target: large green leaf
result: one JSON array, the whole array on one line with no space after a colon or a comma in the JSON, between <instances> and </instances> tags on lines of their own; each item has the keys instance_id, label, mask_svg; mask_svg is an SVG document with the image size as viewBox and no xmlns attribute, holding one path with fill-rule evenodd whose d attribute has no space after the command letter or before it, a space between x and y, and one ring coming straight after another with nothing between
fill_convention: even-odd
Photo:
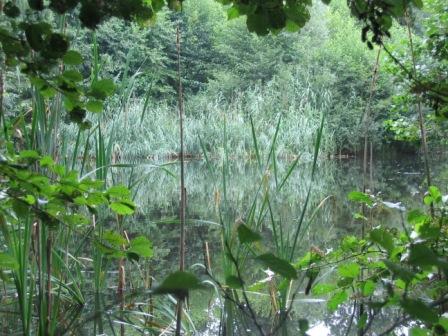
<instances>
[{"instance_id":1,"label":"large green leaf","mask_svg":"<svg viewBox=\"0 0 448 336\"><path fill-rule=\"evenodd\" d=\"M367 204L365 205L371 206L373 205L373 201L371 197L367 194L362 192L357 191L353 191L348 194L348 199L355 202L362 203Z\"/></svg>"},{"instance_id":2,"label":"large green leaf","mask_svg":"<svg viewBox=\"0 0 448 336\"><path fill-rule=\"evenodd\" d=\"M414 318L426 323L433 324L438 321L438 316L436 312L432 308L428 307L425 303L420 300L410 299L403 299L400 303L406 313L407 313Z\"/></svg>"},{"instance_id":3,"label":"large green leaf","mask_svg":"<svg viewBox=\"0 0 448 336\"><path fill-rule=\"evenodd\" d=\"M377 229L373 229L370 233L370 240L378 244L390 253L393 250L394 246L393 238L391 234L384 229L382 228L375 228Z\"/></svg>"},{"instance_id":4,"label":"large green leaf","mask_svg":"<svg viewBox=\"0 0 448 336\"><path fill-rule=\"evenodd\" d=\"M205 287L195 275L191 273L187 272L177 271L167 276L164 280L161 285L155 288L153 292L155 294L171 294L181 299L185 298L190 290L204 289Z\"/></svg>"},{"instance_id":5,"label":"large green leaf","mask_svg":"<svg viewBox=\"0 0 448 336\"><path fill-rule=\"evenodd\" d=\"M346 291L344 290L345 291L338 292L333 295L329 300L327 303L327 308L332 312L333 312L343 303L348 299L348 295Z\"/></svg>"},{"instance_id":6,"label":"large green leaf","mask_svg":"<svg viewBox=\"0 0 448 336\"><path fill-rule=\"evenodd\" d=\"M239 239L242 244L256 242L256 241L260 241L262 239L260 235L256 232L247 227L245 224L240 224L242 225L239 225L237 230Z\"/></svg>"},{"instance_id":7,"label":"large green leaf","mask_svg":"<svg viewBox=\"0 0 448 336\"><path fill-rule=\"evenodd\" d=\"M64 64L69 65L78 65L82 64L83 60L81 54L73 50L69 50L63 57L63 60Z\"/></svg>"},{"instance_id":8,"label":"large green leaf","mask_svg":"<svg viewBox=\"0 0 448 336\"><path fill-rule=\"evenodd\" d=\"M413 265L422 267L427 266L438 266L446 268L448 267L447 261L438 256L435 252L424 243L420 243L418 244L414 244L410 246L409 259L409 263Z\"/></svg>"},{"instance_id":9,"label":"large green leaf","mask_svg":"<svg viewBox=\"0 0 448 336\"><path fill-rule=\"evenodd\" d=\"M119 215L131 215L134 213L135 207L132 202L128 201L123 201L119 202L112 202L109 207L112 210Z\"/></svg>"},{"instance_id":10,"label":"large green leaf","mask_svg":"<svg viewBox=\"0 0 448 336\"><path fill-rule=\"evenodd\" d=\"M115 86L113 81L109 79L103 79L93 83L91 87L90 95L98 99L102 100L113 94L115 90Z\"/></svg>"},{"instance_id":11,"label":"large green leaf","mask_svg":"<svg viewBox=\"0 0 448 336\"><path fill-rule=\"evenodd\" d=\"M348 263L346 264L340 265L338 268L338 272L340 276L350 278L354 278L358 276L360 272L360 266L356 263Z\"/></svg>"},{"instance_id":12,"label":"large green leaf","mask_svg":"<svg viewBox=\"0 0 448 336\"><path fill-rule=\"evenodd\" d=\"M384 260L384 263L388 268L393 273L398 277L407 283L409 283L414 277L414 273L408 269L400 265L395 263L388 260Z\"/></svg>"},{"instance_id":13,"label":"large green leaf","mask_svg":"<svg viewBox=\"0 0 448 336\"><path fill-rule=\"evenodd\" d=\"M131 240L129 249L126 251L134 253L140 256L141 257L148 258L152 257L153 253L152 245L151 243L146 237L142 236L139 236Z\"/></svg>"},{"instance_id":14,"label":"large green leaf","mask_svg":"<svg viewBox=\"0 0 448 336\"><path fill-rule=\"evenodd\" d=\"M274 272L286 278L291 279L297 279L297 273L293 266L287 261L277 257L271 253L268 253L257 256L256 259L259 261L266 267L270 268Z\"/></svg>"}]
</instances>

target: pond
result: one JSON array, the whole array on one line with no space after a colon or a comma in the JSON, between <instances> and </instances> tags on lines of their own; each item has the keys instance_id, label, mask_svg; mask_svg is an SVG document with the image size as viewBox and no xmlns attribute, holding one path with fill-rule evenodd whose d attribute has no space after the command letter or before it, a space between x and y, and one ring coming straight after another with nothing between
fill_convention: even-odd
<instances>
[{"instance_id":1,"label":"pond","mask_svg":"<svg viewBox=\"0 0 448 336\"><path fill-rule=\"evenodd\" d=\"M295 258L299 258L313 247L324 251L333 248L341 238L347 235L361 235L361 225L353 216L361 209L347 199L347 194L354 190L361 190L363 181L362 159L357 158L339 160L320 160L313 182L311 180L311 163L298 164L280 190L280 186L293 162L281 159L268 169L260 169L255 161L231 161L223 166L221 160L212 161L208 166L204 161L190 161L186 164L187 212L186 267L205 281L209 279L200 264L209 263L214 276L222 281L223 268L221 226L222 221L232 230L247 219L248 210L254 203L260 208L264 194L268 193L271 201L271 212L261 218L264 249L273 248L273 238L269 223L274 222L286 232L294 232L300 220L308 189L311 183L311 196ZM179 168L176 162L156 169L153 162L139 164L133 169L113 169L112 180L135 185L135 200L139 207L138 213L126 222L128 236L143 234L152 240L154 252L152 260L141 262L141 266L126 264L126 293L122 302L117 302L118 261L110 261L105 275L107 289L102 297L86 295L86 304L81 308L66 309L67 321L63 321L74 334L122 334L129 335L170 333L175 312L174 298L168 297L151 297L148 293L150 287L158 284L168 274L178 268L179 220ZM419 157L390 154L375 159L366 179L370 192L385 202L370 214L374 225L400 226L404 211L419 207L426 188L423 165ZM343 306L333 315L327 313L326 301L300 292L295 298L291 318L287 325L291 335L296 335L299 319L307 319L310 325L309 336L345 335L352 313L352 305ZM212 289L192 292L188 302L190 310L184 321L185 328L195 335L217 335L222 327L220 319L221 303ZM266 322L272 314L267 292L255 292L249 296L254 308ZM448 168L441 159L432 161L434 184L447 194ZM393 319L395 312L387 312L377 318L373 330L389 325ZM0 319L3 326L11 335L17 320L9 314L1 313ZM255 335L250 324L242 326L234 322L234 335ZM248 279L256 282L266 276L248 262ZM86 275L85 289L93 288L88 276L93 272L87 261L82 272ZM331 268L324 274L320 274L317 281L333 276Z\"/></svg>"},{"instance_id":2,"label":"pond","mask_svg":"<svg viewBox=\"0 0 448 336\"><path fill-rule=\"evenodd\" d=\"M186 184L188 199L187 253L185 262L198 274L205 273L195 264L204 263L208 257L214 274L222 274L222 248L219 210L226 198L226 221L232 224L245 221L248 210L253 203L260 185L268 184L272 208L272 217L267 215L263 222L274 221L281 224L286 231L294 229L298 222L310 182L311 164L298 164L280 192L276 191L275 173L272 165L267 175L264 169L260 170L255 161L249 162L231 161L224 168L218 159L209 165L202 161L189 161L186 166ZM351 190L361 190L363 181L362 159L358 158L341 160L322 160L312 183L311 200L306 217L310 217L314 210L320 206L301 241L297 256L303 255L313 246L325 251L334 247L338 240L347 235L361 235L361 225L353 216L360 209L346 198ZM136 199L142 210L138 220L131 224L134 231L148 234L154 243L155 256L152 262L154 274L159 280L167 273L176 269L178 262L178 221L179 187L177 166L168 166L174 177L159 169L147 169ZM404 209L409 210L420 206L426 188L423 165L420 157L391 154L374 159L371 171L366 176L370 192L385 202L372 213L372 223L400 227ZM337 319L326 313L325 300L298 294L293 313L294 318L307 318L311 326L310 335L344 335L351 313L351 307L340 308ZM194 291L190 298L191 318L198 335L216 335L219 328L219 304L212 290L207 293ZM432 163L434 183L447 192L448 170L442 159ZM292 162L279 160L276 167L278 184L280 184ZM252 298L256 309L265 310L266 298ZM377 319L379 324L392 319L393 314L389 313ZM207 241L209 256L204 258L204 245ZM251 331L237 329L236 334L251 334ZM268 227L265 238L268 243L272 235Z\"/></svg>"}]
</instances>

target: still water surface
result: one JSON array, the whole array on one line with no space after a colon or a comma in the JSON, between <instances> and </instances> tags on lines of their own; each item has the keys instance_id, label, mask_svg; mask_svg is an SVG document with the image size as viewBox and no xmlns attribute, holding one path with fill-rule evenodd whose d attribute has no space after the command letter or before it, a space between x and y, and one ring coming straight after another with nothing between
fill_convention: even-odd
<instances>
[{"instance_id":1,"label":"still water surface","mask_svg":"<svg viewBox=\"0 0 448 336\"><path fill-rule=\"evenodd\" d=\"M335 247L340 239L346 235L356 235L361 233L360 224L352 216L359 208L347 200L347 194L353 190L361 190L363 181L361 160L354 158L342 160L321 160L314 181L310 180L311 164L299 163L280 192L276 191L276 171L278 185L287 173L291 162L277 162L277 168L259 169L255 162L232 161L225 168L218 160L209 166L202 161L189 161L186 166L186 182L188 206L187 247L186 263L188 268L203 279L208 279L197 263L204 263L204 243L208 243L211 267L218 279L222 273L222 248L219 210L226 204L226 221L232 225L243 222L260 186L269 193L272 203L272 218L267 216L264 220L266 227L263 232L267 249L272 248L272 234L267 223L273 219L287 232L293 232L298 223L309 185L312 183L311 202L305 219L309 219L314 209L322 204L313 221L307 221L308 228L304 233L297 252L297 257L307 252L312 245L324 251ZM80 316L70 328L76 335L119 334L121 324L126 335L157 334L150 330L157 324L168 326L174 317L174 303L170 298L160 298L148 299L148 292L133 293L133 288L148 288L151 277L155 285L169 273L177 269L179 232L178 216L179 192L179 168L176 163L166 166L169 173L162 169L155 169L151 163L142 163L135 169L115 169L112 175L114 181L126 184L137 182L135 200L139 207L138 213L126 223L128 235L145 234L153 243L154 257L140 266L127 265L127 294L124 304L125 313L121 312L116 300L117 269L116 262L110 262L109 272L105 274L108 290L102 297L87 296L87 303L82 309L66 313ZM419 207L426 188L421 159L416 156L390 155L383 158L377 158L365 178L371 193L380 197L388 205L379 207L372 215L374 223L399 227L404 211ZM291 322L288 326L291 335L297 335L297 320L307 318L311 327L309 336L344 335L350 322L351 306L344 306L331 316L326 312L325 300L299 294L295 302ZM189 302L191 310L185 324L193 335L217 335L220 327L219 314L221 306L213 290L192 293ZM447 194L448 167L442 154L432 161L434 184L440 187L443 194ZM269 302L267 296L252 297L256 311L269 314ZM372 330L380 330L393 320L394 312L387 312L378 318ZM236 326L235 335L254 335L253 329ZM11 318L0 315L0 319L11 326ZM254 279L260 280L264 274L254 274ZM158 316L155 322L148 316L154 314ZM320 280L332 274L330 269ZM84 287L92 288L88 279ZM93 270L86 269L87 278ZM91 251L84 251L87 258Z\"/></svg>"},{"instance_id":2,"label":"still water surface","mask_svg":"<svg viewBox=\"0 0 448 336\"><path fill-rule=\"evenodd\" d=\"M269 184L274 220L282 225L285 231L294 229L300 216L310 179L311 164L298 164L280 193L275 191L275 174L272 166L266 175L266 170L260 171L255 162L232 162L225 168L216 161L211 168L201 161L190 161L186 167L186 185L188 196L187 263L197 272L193 265L204 262L204 242L209 243L211 264L215 274L221 274L221 246L218 210L226 198L231 219L236 223L244 220L260 184ZM351 190L361 190L363 179L361 159L353 159L326 161L320 163L313 185L308 217L321 201L325 201L304 235L298 254L305 253L313 245L323 250L332 249L343 236L360 234L360 224L352 216L360 209L346 199ZM153 264L157 277L176 269L177 261L178 226L177 222L179 190L176 165L170 168L176 178L162 171L151 169L142 184L136 200L143 210L139 220L134 223L134 230L148 234L154 243L155 257ZM375 160L365 179L371 193L380 197L386 203L373 213L373 223L399 227L405 211L419 207L426 188L423 165L418 156L389 155ZM351 315L351 307L342 307L333 317L327 314L324 300L299 295L294 306L293 319L307 318L311 326L310 335L344 335ZM219 306L212 293L193 293L190 303L192 308L191 318L199 335L216 335L219 327L218 311ZM439 186L443 194L447 194L448 166L440 155L433 163L434 184ZM393 313L388 312L378 318L374 330L386 326L393 317ZM277 180L281 182L292 162L280 162L277 167L278 173ZM262 311L266 301L254 299L256 308ZM236 334L252 334L252 330L240 330ZM297 324L291 323L291 335L296 330Z\"/></svg>"}]
</instances>

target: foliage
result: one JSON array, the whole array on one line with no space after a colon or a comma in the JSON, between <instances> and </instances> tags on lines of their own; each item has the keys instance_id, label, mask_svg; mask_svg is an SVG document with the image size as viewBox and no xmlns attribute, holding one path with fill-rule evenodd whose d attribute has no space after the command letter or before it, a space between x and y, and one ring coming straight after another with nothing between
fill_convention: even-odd
<instances>
[{"instance_id":1,"label":"foliage","mask_svg":"<svg viewBox=\"0 0 448 336\"><path fill-rule=\"evenodd\" d=\"M371 228L365 238L350 236L345 237L338 248L323 257L318 267L323 267L327 264L343 262L338 268L338 284L317 284L312 288L313 295L332 295L327 305L330 310L334 311L349 299L354 300L365 307L364 315L358 317L358 329L364 334L368 332L376 316L381 309L400 308L401 316L386 330L390 332L412 320L417 321L424 330L438 334L445 334L447 330L442 308L446 302L446 282L448 263L445 252L447 244L446 215L446 206L444 198L437 187L431 186L423 202L428 206L432 204L437 210L434 218L420 210L412 210L407 213L407 223L402 223L402 230L378 226ZM370 195L357 192L351 194L350 198L371 207L379 206L383 201Z\"/></svg>"}]
</instances>

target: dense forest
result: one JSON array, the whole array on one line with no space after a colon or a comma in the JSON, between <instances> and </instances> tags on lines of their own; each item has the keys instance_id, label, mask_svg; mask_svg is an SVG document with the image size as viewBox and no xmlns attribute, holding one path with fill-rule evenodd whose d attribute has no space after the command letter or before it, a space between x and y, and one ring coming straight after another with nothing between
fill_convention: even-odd
<instances>
[{"instance_id":1,"label":"dense forest","mask_svg":"<svg viewBox=\"0 0 448 336\"><path fill-rule=\"evenodd\" d=\"M384 335L448 335L448 221L448 167L446 163L448 127L448 3L444 0L268 0L0 0L0 285L0 335Z\"/></svg>"}]
</instances>

